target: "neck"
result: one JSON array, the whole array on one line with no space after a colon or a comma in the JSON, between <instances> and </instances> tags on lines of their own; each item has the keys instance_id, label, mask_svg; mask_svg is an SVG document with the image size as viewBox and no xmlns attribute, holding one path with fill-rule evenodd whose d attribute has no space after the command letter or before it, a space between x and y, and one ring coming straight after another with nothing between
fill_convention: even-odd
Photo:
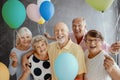
<instances>
[{"instance_id":1,"label":"neck","mask_svg":"<svg viewBox=\"0 0 120 80\"><path fill-rule=\"evenodd\" d=\"M29 46L25 47L27 46L18 45L15 47L21 50L27 50L31 47Z\"/></svg>"},{"instance_id":2,"label":"neck","mask_svg":"<svg viewBox=\"0 0 120 80\"><path fill-rule=\"evenodd\" d=\"M89 51L88 59L89 57L90 59L93 58L101 52L103 50L98 50L100 51L93 52Z\"/></svg>"},{"instance_id":3,"label":"neck","mask_svg":"<svg viewBox=\"0 0 120 80\"><path fill-rule=\"evenodd\" d=\"M48 54L44 53L45 54L39 54L35 53L34 55L36 55L34 56L41 60L48 60Z\"/></svg>"},{"instance_id":4,"label":"neck","mask_svg":"<svg viewBox=\"0 0 120 80\"><path fill-rule=\"evenodd\" d=\"M80 44L83 38L83 36L75 36L76 40L77 40L77 44Z\"/></svg>"}]
</instances>

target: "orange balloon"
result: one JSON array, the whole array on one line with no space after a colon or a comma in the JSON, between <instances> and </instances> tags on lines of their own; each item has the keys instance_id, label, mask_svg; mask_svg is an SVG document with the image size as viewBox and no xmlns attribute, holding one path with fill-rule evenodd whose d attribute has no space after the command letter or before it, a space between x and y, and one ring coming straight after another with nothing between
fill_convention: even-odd
<instances>
[{"instance_id":1,"label":"orange balloon","mask_svg":"<svg viewBox=\"0 0 120 80\"><path fill-rule=\"evenodd\" d=\"M9 80L9 71L7 67L6 68L6 64L5 66L4 64L0 62L0 80Z\"/></svg>"}]
</instances>

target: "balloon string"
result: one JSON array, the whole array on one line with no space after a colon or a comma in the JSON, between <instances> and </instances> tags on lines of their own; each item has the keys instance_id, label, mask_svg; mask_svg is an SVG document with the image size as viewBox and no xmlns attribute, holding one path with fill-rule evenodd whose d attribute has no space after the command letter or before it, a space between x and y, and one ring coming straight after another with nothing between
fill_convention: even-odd
<instances>
[{"instance_id":1,"label":"balloon string","mask_svg":"<svg viewBox=\"0 0 120 80\"><path fill-rule=\"evenodd\" d=\"M41 27L38 23L37 25L39 34L40 34L40 27Z\"/></svg>"},{"instance_id":2,"label":"balloon string","mask_svg":"<svg viewBox=\"0 0 120 80\"><path fill-rule=\"evenodd\" d=\"M16 30L13 30L13 47L15 47L16 41L15 34Z\"/></svg>"},{"instance_id":3,"label":"balloon string","mask_svg":"<svg viewBox=\"0 0 120 80\"><path fill-rule=\"evenodd\" d=\"M119 29L120 31L118 24L120 18L120 14L119 13L117 20L116 25L115 23L116 33L116 41L119 41Z\"/></svg>"},{"instance_id":4,"label":"balloon string","mask_svg":"<svg viewBox=\"0 0 120 80\"><path fill-rule=\"evenodd\" d=\"M104 34L104 38L106 41L106 33L104 25L104 13L102 13L102 19L103 23L102 24Z\"/></svg>"},{"instance_id":5,"label":"balloon string","mask_svg":"<svg viewBox=\"0 0 120 80\"><path fill-rule=\"evenodd\" d=\"M44 29L44 34L46 31L46 24L49 22L46 21L43 27Z\"/></svg>"}]
</instances>

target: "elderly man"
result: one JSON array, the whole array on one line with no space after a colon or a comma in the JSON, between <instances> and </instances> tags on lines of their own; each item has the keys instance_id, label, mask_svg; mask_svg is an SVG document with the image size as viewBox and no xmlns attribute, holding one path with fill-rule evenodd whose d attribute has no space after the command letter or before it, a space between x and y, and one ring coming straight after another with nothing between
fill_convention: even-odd
<instances>
[{"instance_id":1,"label":"elderly man","mask_svg":"<svg viewBox=\"0 0 120 80\"><path fill-rule=\"evenodd\" d=\"M54 68L54 64L55 60L58 56L60 54L63 52L69 52L73 54L76 58L78 61L79 66L80 68L78 72L78 74L76 78L76 80L78 79L79 80L83 80L83 74L86 73L86 68L85 64L84 55L82 48L76 44L72 42L70 38L68 37L69 33L69 32L68 28L66 24L62 22L58 23L57 23L54 28L54 35L57 41L50 44L50 48L48 50L49 57L51 65L52 73L52 80L58 80L56 76L55 75Z\"/></svg>"},{"instance_id":2,"label":"elderly man","mask_svg":"<svg viewBox=\"0 0 120 80\"><path fill-rule=\"evenodd\" d=\"M74 18L72 22L72 31L74 32L69 33L69 38L71 38L71 40L75 43L79 45L83 48L84 51L87 49L84 39L85 34L87 33L86 26L86 22L84 18L80 17L76 18ZM104 50L108 52L108 51L114 53L120 51L120 40L119 42L113 43L111 46L105 42L104 41L102 46ZM54 36L50 36L48 33L45 33L45 35L48 39L52 40L56 40Z\"/></svg>"}]
</instances>

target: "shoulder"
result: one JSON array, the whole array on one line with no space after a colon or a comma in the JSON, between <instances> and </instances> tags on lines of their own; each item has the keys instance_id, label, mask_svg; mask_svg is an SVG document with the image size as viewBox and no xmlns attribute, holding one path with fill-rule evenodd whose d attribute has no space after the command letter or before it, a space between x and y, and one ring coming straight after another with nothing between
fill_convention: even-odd
<instances>
[{"instance_id":1,"label":"shoulder","mask_svg":"<svg viewBox=\"0 0 120 80\"><path fill-rule=\"evenodd\" d=\"M81 46L73 42L72 41L71 47L73 48L80 49L81 51L82 47Z\"/></svg>"},{"instance_id":2,"label":"shoulder","mask_svg":"<svg viewBox=\"0 0 120 80\"><path fill-rule=\"evenodd\" d=\"M49 45L49 47L51 47L57 45L57 44L56 40L55 42L51 42Z\"/></svg>"}]
</instances>

